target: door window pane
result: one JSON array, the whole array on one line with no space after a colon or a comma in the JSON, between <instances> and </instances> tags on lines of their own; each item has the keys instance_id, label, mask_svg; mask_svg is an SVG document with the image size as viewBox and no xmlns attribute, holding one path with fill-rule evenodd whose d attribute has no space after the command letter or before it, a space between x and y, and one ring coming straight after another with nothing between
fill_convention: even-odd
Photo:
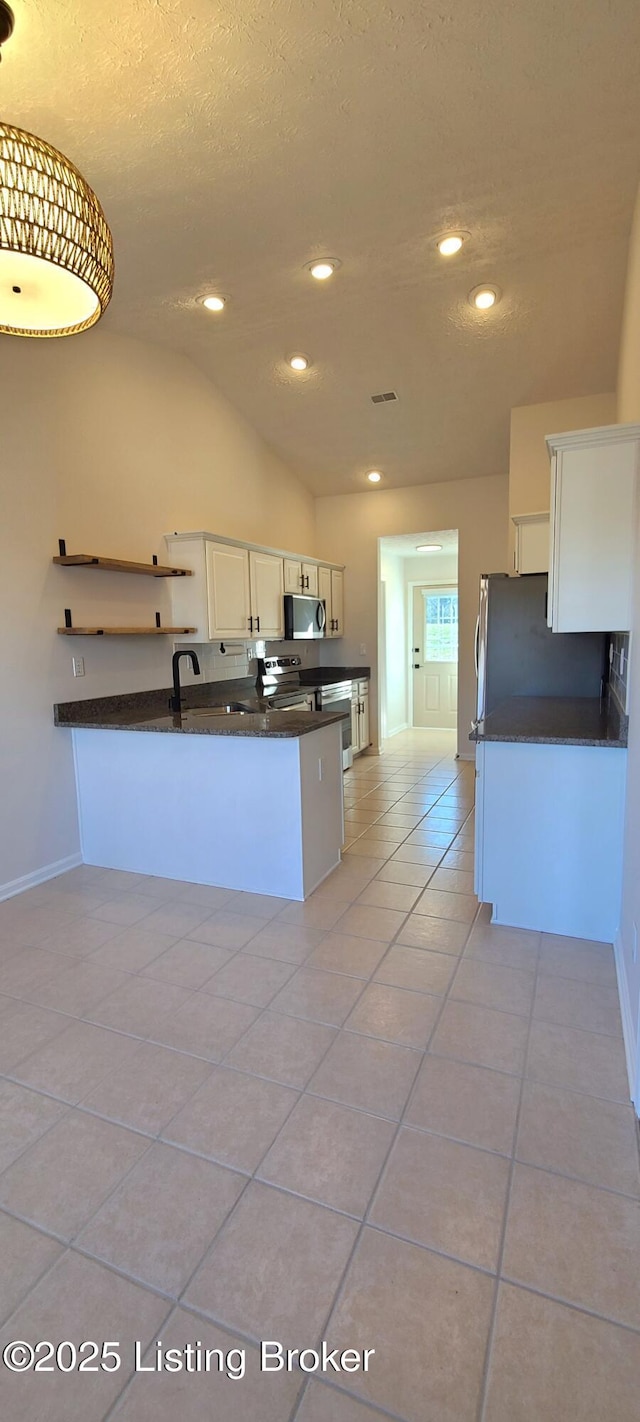
<instances>
[{"instance_id":1,"label":"door window pane","mask_svg":"<svg viewBox=\"0 0 640 1422\"><path fill-rule=\"evenodd\" d=\"M425 611L425 662L456 662L458 658L458 594L456 590L440 593L424 593Z\"/></svg>"}]
</instances>

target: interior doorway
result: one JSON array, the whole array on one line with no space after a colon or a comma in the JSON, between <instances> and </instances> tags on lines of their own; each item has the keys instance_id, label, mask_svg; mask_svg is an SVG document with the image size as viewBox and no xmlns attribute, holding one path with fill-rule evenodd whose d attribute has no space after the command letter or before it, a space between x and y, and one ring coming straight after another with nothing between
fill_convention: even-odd
<instances>
[{"instance_id":1,"label":"interior doorway","mask_svg":"<svg viewBox=\"0 0 640 1422\"><path fill-rule=\"evenodd\" d=\"M454 731L457 725L458 667L458 531L449 529L389 536L379 539L379 633L378 656L381 724L383 742L410 728Z\"/></svg>"}]
</instances>

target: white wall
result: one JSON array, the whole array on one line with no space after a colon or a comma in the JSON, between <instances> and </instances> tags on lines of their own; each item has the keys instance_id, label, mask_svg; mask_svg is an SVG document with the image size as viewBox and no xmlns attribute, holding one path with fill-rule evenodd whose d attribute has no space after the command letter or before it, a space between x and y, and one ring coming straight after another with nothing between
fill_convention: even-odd
<instances>
[{"instance_id":1,"label":"white wall","mask_svg":"<svg viewBox=\"0 0 640 1422\"><path fill-rule=\"evenodd\" d=\"M461 755L471 755L468 733L475 709L474 636L480 573L506 570L508 484L506 475L388 490L382 489L364 493L324 497L316 501L317 555L346 564L345 591L345 624L348 635L338 643L326 643L321 650L325 663L338 660L359 665L372 664L372 741L378 743L377 693L378 689L377 648L377 613L378 539L385 536L435 529L459 529L460 654L458 747Z\"/></svg>"},{"instance_id":2,"label":"white wall","mask_svg":"<svg viewBox=\"0 0 640 1422\"><path fill-rule=\"evenodd\" d=\"M58 537L66 538L68 551L98 552L148 561L155 552L165 562L164 532L175 529L204 527L228 535L314 553L314 499L207 380L187 360L156 347L112 335L104 325L77 338L36 342L0 336L0 593L2 600L0 722L0 886L78 852L74 780L69 733L52 727L52 702L169 684L171 641L162 639L67 639L55 635L65 607L71 607L75 622L150 623L157 608L168 622L168 585L150 579L52 567ZM70 673L72 652L85 656L86 677L75 681Z\"/></svg>"},{"instance_id":3,"label":"white wall","mask_svg":"<svg viewBox=\"0 0 640 1422\"><path fill-rule=\"evenodd\" d=\"M640 932L640 519L637 530L635 565L636 581L632 627L629 697L630 714L621 931L617 949L618 969L627 1052L633 1096L640 1115L640 960L633 962L634 924ZM640 191L631 236L621 346L618 391L618 420L623 423L640 421Z\"/></svg>"},{"instance_id":4,"label":"white wall","mask_svg":"<svg viewBox=\"0 0 640 1422\"><path fill-rule=\"evenodd\" d=\"M386 735L390 736L406 728L409 722L407 694L407 651L408 643L406 613L406 591L404 571L405 560L396 553L386 550L381 545L380 554L380 576L385 585L386 631L385 641L386 653L385 679Z\"/></svg>"}]
</instances>

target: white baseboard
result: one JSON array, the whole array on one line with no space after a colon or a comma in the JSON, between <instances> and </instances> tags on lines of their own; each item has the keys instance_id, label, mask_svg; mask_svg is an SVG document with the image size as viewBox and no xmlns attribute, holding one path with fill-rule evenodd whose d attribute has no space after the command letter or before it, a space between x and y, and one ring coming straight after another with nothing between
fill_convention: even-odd
<instances>
[{"instance_id":1,"label":"white baseboard","mask_svg":"<svg viewBox=\"0 0 640 1422\"><path fill-rule=\"evenodd\" d=\"M385 740L387 740L409 729L410 729L409 723L405 721L404 723L387 730Z\"/></svg>"},{"instance_id":2,"label":"white baseboard","mask_svg":"<svg viewBox=\"0 0 640 1422\"><path fill-rule=\"evenodd\" d=\"M0 901L10 898L51 879L56 877L83 863L82 854L78 852L65 858L46 865L31 873L0 885Z\"/></svg>"},{"instance_id":3,"label":"white baseboard","mask_svg":"<svg viewBox=\"0 0 640 1422\"><path fill-rule=\"evenodd\" d=\"M457 752L457 759L465 761L473 762L475 759L475 751L467 752L463 752Z\"/></svg>"},{"instance_id":4,"label":"white baseboard","mask_svg":"<svg viewBox=\"0 0 640 1422\"><path fill-rule=\"evenodd\" d=\"M614 953L621 1012L623 1036L631 1099L638 1115L640 1115L640 1031L636 1034L634 1030L621 935L617 933L614 945Z\"/></svg>"}]
</instances>

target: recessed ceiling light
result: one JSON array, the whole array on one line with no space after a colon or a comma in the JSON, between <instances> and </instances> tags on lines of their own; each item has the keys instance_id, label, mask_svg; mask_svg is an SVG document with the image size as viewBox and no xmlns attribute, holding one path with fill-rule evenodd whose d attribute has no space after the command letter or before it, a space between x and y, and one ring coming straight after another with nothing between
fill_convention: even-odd
<instances>
[{"instance_id":1,"label":"recessed ceiling light","mask_svg":"<svg viewBox=\"0 0 640 1422\"><path fill-rule=\"evenodd\" d=\"M370 471L366 476L368 481L374 484L376 484L380 482L382 478L382 474L377 471Z\"/></svg>"},{"instance_id":2,"label":"recessed ceiling light","mask_svg":"<svg viewBox=\"0 0 640 1422\"><path fill-rule=\"evenodd\" d=\"M466 234L458 233L451 233L444 236L438 240L437 245L439 251L441 255L446 257L451 256L459 252L465 239Z\"/></svg>"},{"instance_id":3,"label":"recessed ceiling light","mask_svg":"<svg viewBox=\"0 0 640 1422\"><path fill-rule=\"evenodd\" d=\"M433 552L442 550L443 545L437 544L432 544L416 545L416 551L421 552Z\"/></svg>"},{"instance_id":4,"label":"recessed ceiling light","mask_svg":"<svg viewBox=\"0 0 640 1422\"><path fill-rule=\"evenodd\" d=\"M328 258L308 263L306 269L315 280L324 281L331 277L340 266L340 262L336 259L329 259Z\"/></svg>"},{"instance_id":5,"label":"recessed ceiling light","mask_svg":"<svg viewBox=\"0 0 640 1422\"><path fill-rule=\"evenodd\" d=\"M500 299L500 289L494 286L481 285L474 288L469 294L468 299L471 305L482 311L487 310L494 306Z\"/></svg>"},{"instance_id":6,"label":"recessed ceiling light","mask_svg":"<svg viewBox=\"0 0 640 1422\"><path fill-rule=\"evenodd\" d=\"M309 367L310 363L309 357L302 353L294 353L287 358L290 368L297 372L305 371Z\"/></svg>"},{"instance_id":7,"label":"recessed ceiling light","mask_svg":"<svg viewBox=\"0 0 640 1422\"><path fill-rule=\"evenodd\" d=\"M219 312L224 309L226 302L226 298L219 295L210 295L202 298L202 303L208 311Z\"/></svg>"}]
</instances>

